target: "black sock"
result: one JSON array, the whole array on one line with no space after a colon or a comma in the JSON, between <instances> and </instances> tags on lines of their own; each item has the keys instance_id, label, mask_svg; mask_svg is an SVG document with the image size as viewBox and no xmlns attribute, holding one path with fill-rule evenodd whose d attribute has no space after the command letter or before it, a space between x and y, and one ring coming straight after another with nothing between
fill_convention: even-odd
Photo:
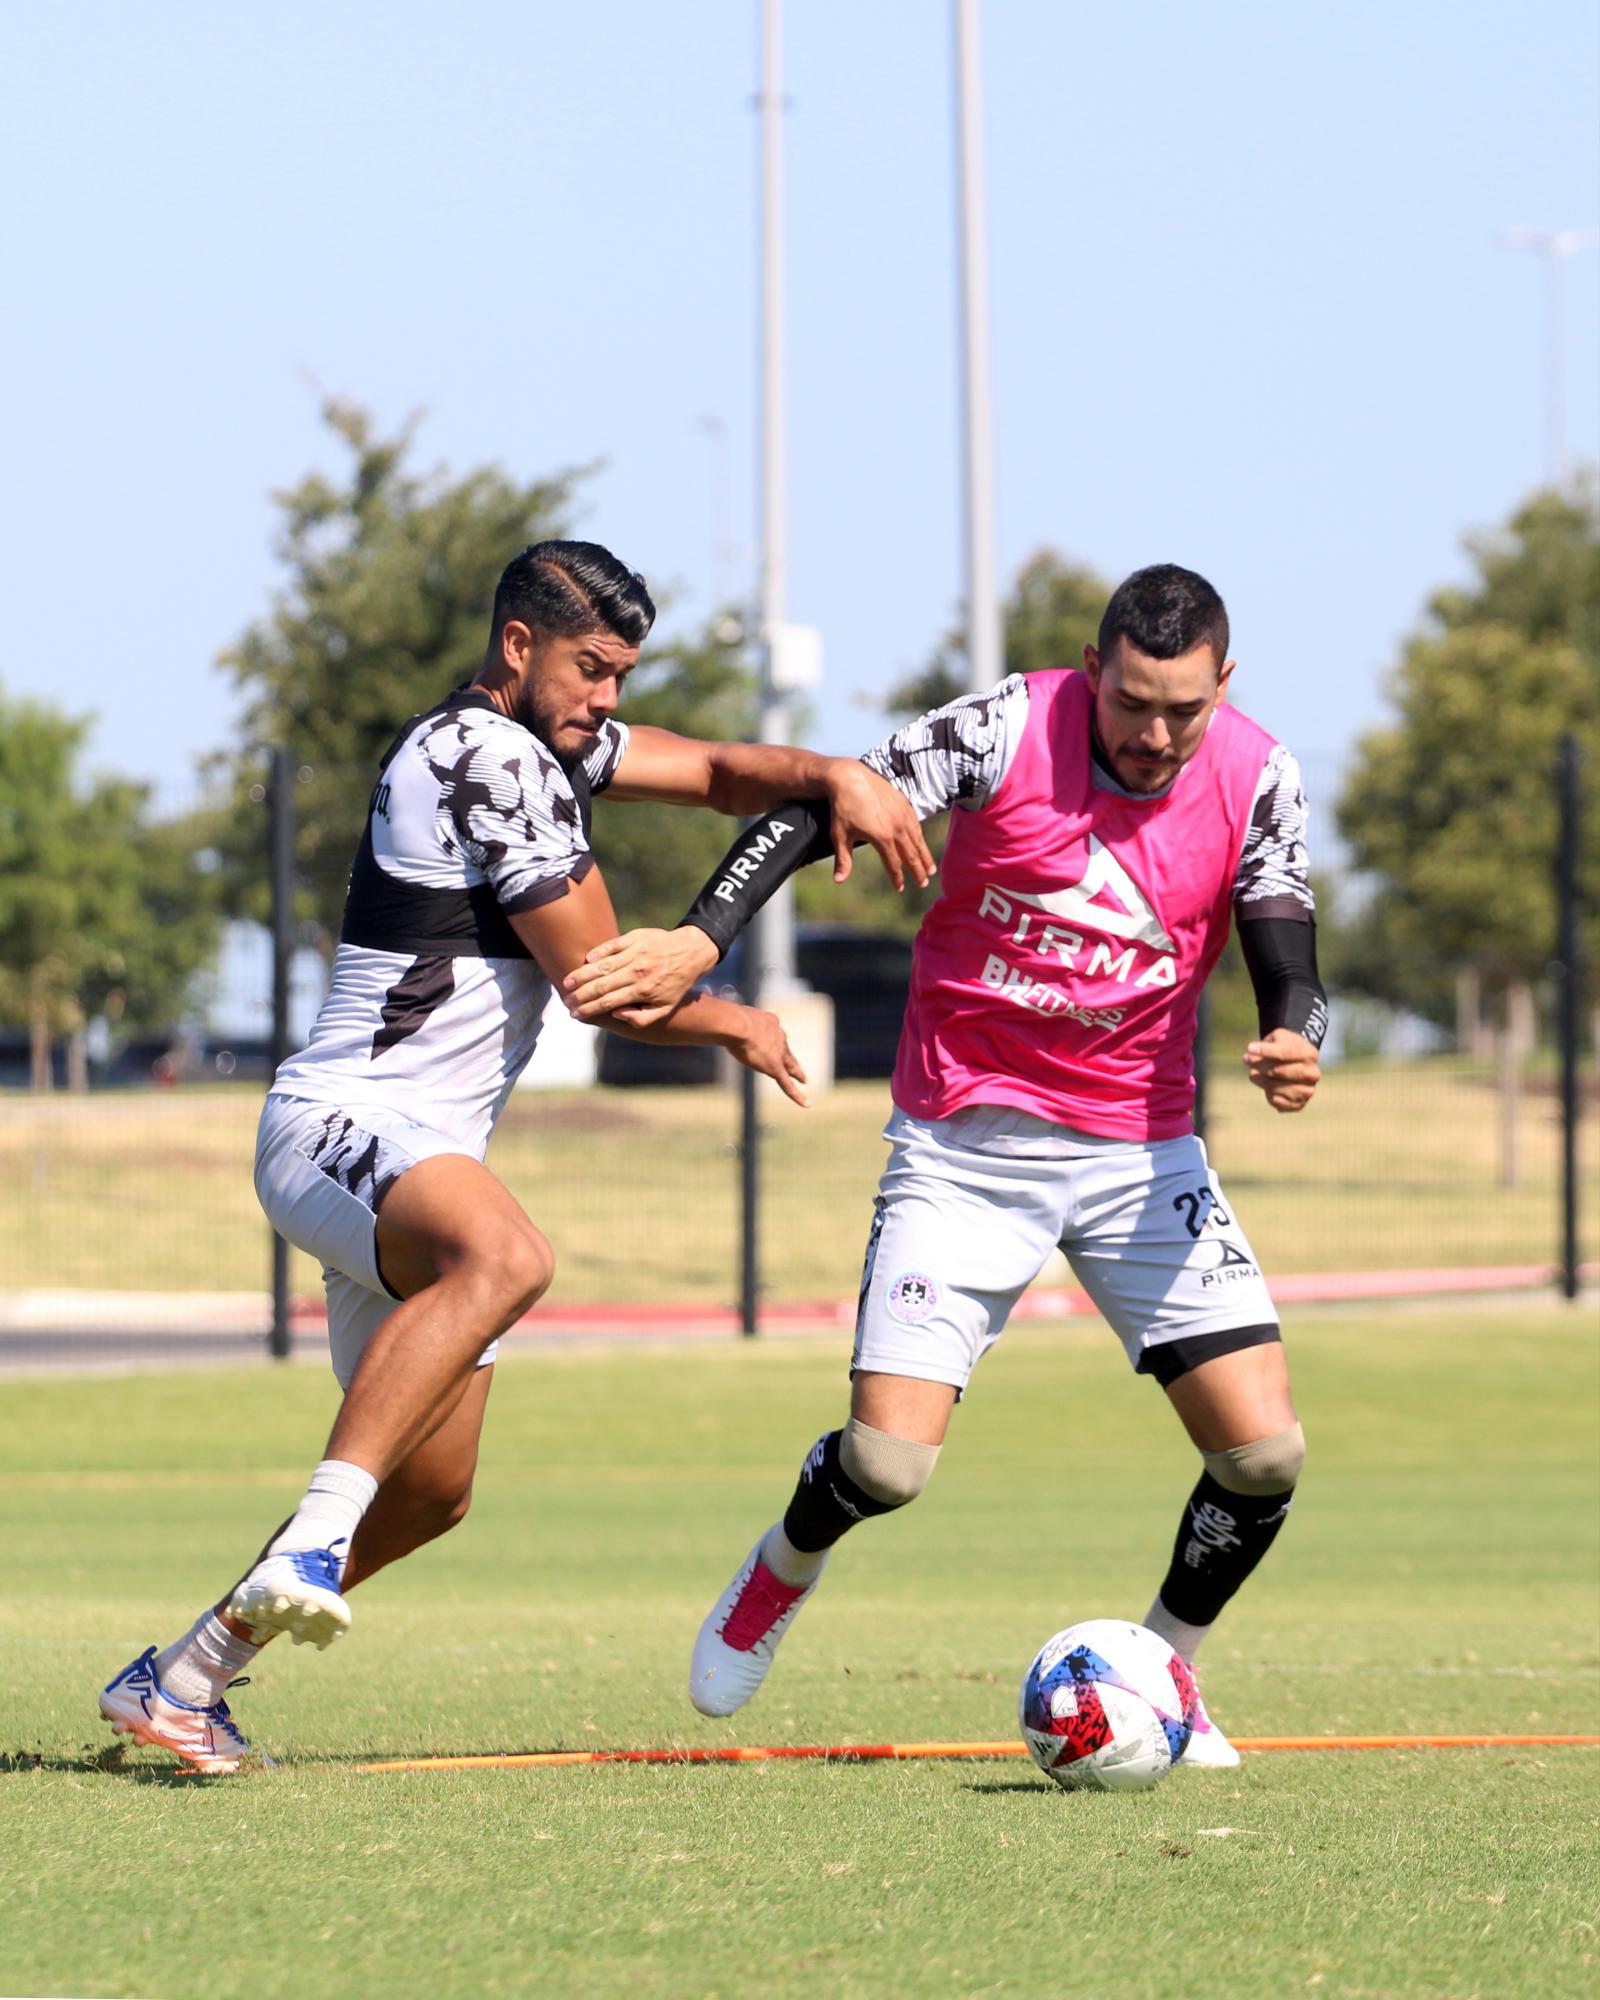
<instances>
[{"instance_id":1,"label":"black sock","mask_svg":"<svg viewBox=\"0 0 1600 2000\"><path fill-rule=\"evenodd\" d=\"M794 1549L814 1554L830 1547L861 1520L894 1511L892 1505L866 1494L844 1471L839 1460L840 1431L829 1432L817 1441L805 1460L795 1492L784 1515L783 1530Z\"/></svg>"},{"instance_id":2,"label":"black sock","mask_svg":"<svg viewBox=\"0 0 1600 2000\"><path fill-rule=\"evenodd\" d=\"M1258 1564L1274 1540L1291 1504L1292 1493L1244 1495L1229 1492L1205 1471L1189 1499L1176 1538L1171 1566L1159 1592L1161 1604L1176 1618L1195 1626L1209 1626Z\"/></svg>"}]
</instances>

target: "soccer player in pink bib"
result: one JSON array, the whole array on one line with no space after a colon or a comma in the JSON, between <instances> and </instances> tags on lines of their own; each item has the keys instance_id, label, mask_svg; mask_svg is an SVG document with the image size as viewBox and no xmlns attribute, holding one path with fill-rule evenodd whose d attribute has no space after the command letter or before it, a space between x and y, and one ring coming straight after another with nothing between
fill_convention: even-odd
<instances>
[{"instance_id":1,"label":"soccer player in pink bib","mask_svg":"<svg viewBox=\"0 0 1600 2000\"><path fill-rule=\"evenodd\" d=\"M1165 1576L1143 1620L1190 1662L1220 1612L1269 1549L1287 1513L1304 1457L1276 1314L1253 1252L1192 1128L1194 1031L1199 998L1234 920L1258 1001L1259 1035L1243 1052L1248 1074L1278 1113L1302 1110L1317 1085L1326 1006L1316 967L1301 777L1290 753L1224 700L1233 668L1224 603L1200 575L1164 564L1138 571L1113 594L1082 670L1040 672L955 701L898 731L863 760L905 793L923 819L954 806L939 897L921 926L892 1092L889 1151L867 1249L846 1422L811 1447L785 1514L760 1538L703 1624L692 1657L690 1698L707 1715L731 1715L755 1694L783 1637L844 1533L917 1497L932 1475L955 1403L1022 1292L1058 1245L1139 1371L1159 1382L1203 1461ZM673 1002L788 872L831 849L824 821L798 805L771 816L787 829L752 866L746 837L676 932L604 944L567 984L584 1007L649 1009ZM1239 1757L1203 1709L1185 1763L1228 1767Z\"/></svg>"}]
</instances>

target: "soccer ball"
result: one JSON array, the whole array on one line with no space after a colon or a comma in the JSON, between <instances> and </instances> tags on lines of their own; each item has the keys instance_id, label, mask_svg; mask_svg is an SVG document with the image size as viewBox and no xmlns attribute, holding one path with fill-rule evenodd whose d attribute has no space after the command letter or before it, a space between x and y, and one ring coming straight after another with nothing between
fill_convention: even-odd
<instances>
[{"instance_id":1,"label":"soccer ball","mask_svg":"<svg viewBox=\"0 0 1600 2000\"><path fill-rule=\"evenodd\" d=\"M1018 1710L1022 1735L1037 1764L1063 1789L1139 1790L1155 1784L1183 1754L1193 1732L1198 1696L1191 1670L1167 1641L1145 1627L1117 1620L1099 1619L1078 1623L1054 1635L1035 1657L1022 1683Z\"/></svg>"}]
</instances>

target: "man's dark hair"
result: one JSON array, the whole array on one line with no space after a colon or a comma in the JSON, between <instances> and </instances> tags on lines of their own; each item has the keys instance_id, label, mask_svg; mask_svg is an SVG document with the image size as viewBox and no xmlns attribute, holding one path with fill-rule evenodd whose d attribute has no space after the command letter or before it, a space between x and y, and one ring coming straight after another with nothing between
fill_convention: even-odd
<instances>
[{"instance_id":1,"label":"man's dark hair","mask_svg":"<svg viewBox=\"0 0 1600 2000\"><path fill-rule=\"evenodd\" d=\"M1138 570L1119 585L1106 606L1099 629L1098 650L1103 662L1121 637L1142 653L1157 659L1173 659L1208 644L1213 648L1219 671L1228 658L1229 622L1223 601L1213 587L1197 573L1172 564L1157 564Z\"/></svg>"},{"instance_id":2,"label":"man's dark hair","mask_svg":"<svg viewBox=\"0 0 1600 2000\"><path fill-rule=\"evenodd\" d=\"M498 581L493 608L493 631L498 636L508 619L518 620L537 632L571 638L605 628L632 646L640 646L650 630L657 612L643 579L601 545L583 541L549 540L529 546L508 564Z\"/></svg>"}]
</instances>

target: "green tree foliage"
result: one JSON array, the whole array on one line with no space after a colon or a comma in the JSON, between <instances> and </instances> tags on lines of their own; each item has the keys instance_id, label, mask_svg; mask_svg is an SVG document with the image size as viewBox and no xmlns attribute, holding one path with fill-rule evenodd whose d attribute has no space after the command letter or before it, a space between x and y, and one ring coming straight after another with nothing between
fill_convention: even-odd
<instances>
[{"instance_id":1,"label":"green tree foliage","mask_svg":"<svg viewBox=\"0 0 1600 2000\"><path fill-rule=\"evenodd\" d=\"M342 480L314 473L276 498L283 516L277 546L288 577L271 607L219 660L247 698L241 740L230 758L238 807L227 841L234 906L261 919L268 908L261 784L272 747L287 744L298 763L296 858L308 915L325 941L337 936L348 875L380 759L402 724L472 677L482 662L495 583L507 560L530 542L567 532L578 472L523 484L496 468L481 468L460 478L410 469L414 424L389 437L379 436L370 415L348 402L330 398L323 418L350 455Z\"/></svg>"},{"instance_id":2,"label":"green tree foliage","mask_svg":"<svg viewBox=\"0 0 1600 2000\"><path fill-rule=\"evenodd\" d=\"M593 846L622 928L674 924L734 837L738 823L727 817L665 804L609 803L602 792L594 807ZM645 724L708 740L738 741L752 738L759 707L757 677L742 639L727 644L715 635L736 621L716 620L709 632L647 650L627 682L619 713L628 724Z\"/></svg>"},{"instance_id":3,"label":"green tree foliage","mask_svg":"<svg viewBox=\"0 0 1600 2000\"><path fill-rule=\"evenodd\" d=\"M233 906L258 918L266 916L264 771L271 747L286 742L301 768L295 803L302 912L325 945L337 936L349 869L363 825L378 762L406 720L476 674L483 660L495 583L506 562L529 542L569 533L581 471L521 484L497 468L423 476L410 469L413 427L385 439L361 409L334 399L323 416L351 457L342 481L314 473L277 498L283 517L278 546L288 577L267 615L250 626L220 662L248 697L242 743L230 759L237 805L226 837ZM733 835L732 821L678 808L607 804L602 794L596 808L594 845L622 924L673 923ZM741 642L720 642L721 619L706 634L647 649L625 690L621 716L693 735L734 740L750 735L756 712L756 680Z\"/></svg>"},{"instance_id":4,"label":"green tree foliage","mask_svg":"<svg viewBox=\"0 0 1600 2000\"><path fill-rule=\"evenodd\" d=\"M1553 952L1557 928L1553 871L1558 821L1553 762L1561 733L1574 731L1582 747L1586 862L1586 957L1594 963L1600 847L1594 840L1600 797L1600 509L1592 478L1569 489L1536 493L1499 533L1467 542L1477 573L1472 583L1435 593L1423 623L1405 644L1388 690L1398 714L1392 725L1365 735L1337 806L1340 830L1374 889L1361 921L1343 934L1339 968L1344 981L1377 997L1446 1018L1452 970L1473 967L1489 989L1539 979Z\"/></svg>"},{"instance_id":5,"label":"green tree foliage","mask_svg":"<svg viewBox=\"0 0 1600 2000\"><path fill-rule=\"evenodd\" d=\"M196 824L158 819L147 787L116 778L80 779L78 766L89 723L36 702L8 700L0 693L0 1019L30 1028L36 1082L47 1080L49 1044L58 1036L77 1034L97 1015L131 1028L175 1027L187 1010L195 976L214 954L220 919L213 878L196 864Z\"/></svg>"},{"instance_id":6,"label":"green tree foliage","mask_svg":"<svg viewBox=\"0 0 1600 2000\"><path fill-rule=\"evenodd\" d=\"M1084 646L1095 642L1101 617L1112 588L1098 573L1051 550L1040 550L1023 565L1002 608L1004 671L1007 675L1081 665ZM927 665L888 691L884 705L892 716L907 718L935 709L969 690L965 629L950 630Z\"/></svg>"},{"instance_id":7,"label":"green tree foliage","mask_svg":"<svg viewBox=\"0 0 1600 2000\"><path fill-rule=\"evenodd\" d=\"M1046 549L1024 563L1002 608L1005 673L1081 666L1084 646L1094 642L1111 586L1093 570ZM898 895L887 882L874 856L857 857L851 878L841 889L832 883L830 870L817 865L797 880L796 909L805 921L848 924L911 935L937 892L937 877L926 892L910 885ZM929 663L889 690L883 704L895 724L936 708L968 691L965 631L954 628L940 644ZM946 826L942 820L927 827L928 842L937 856L942 851Z\"/></svg>"}]
</instances>

